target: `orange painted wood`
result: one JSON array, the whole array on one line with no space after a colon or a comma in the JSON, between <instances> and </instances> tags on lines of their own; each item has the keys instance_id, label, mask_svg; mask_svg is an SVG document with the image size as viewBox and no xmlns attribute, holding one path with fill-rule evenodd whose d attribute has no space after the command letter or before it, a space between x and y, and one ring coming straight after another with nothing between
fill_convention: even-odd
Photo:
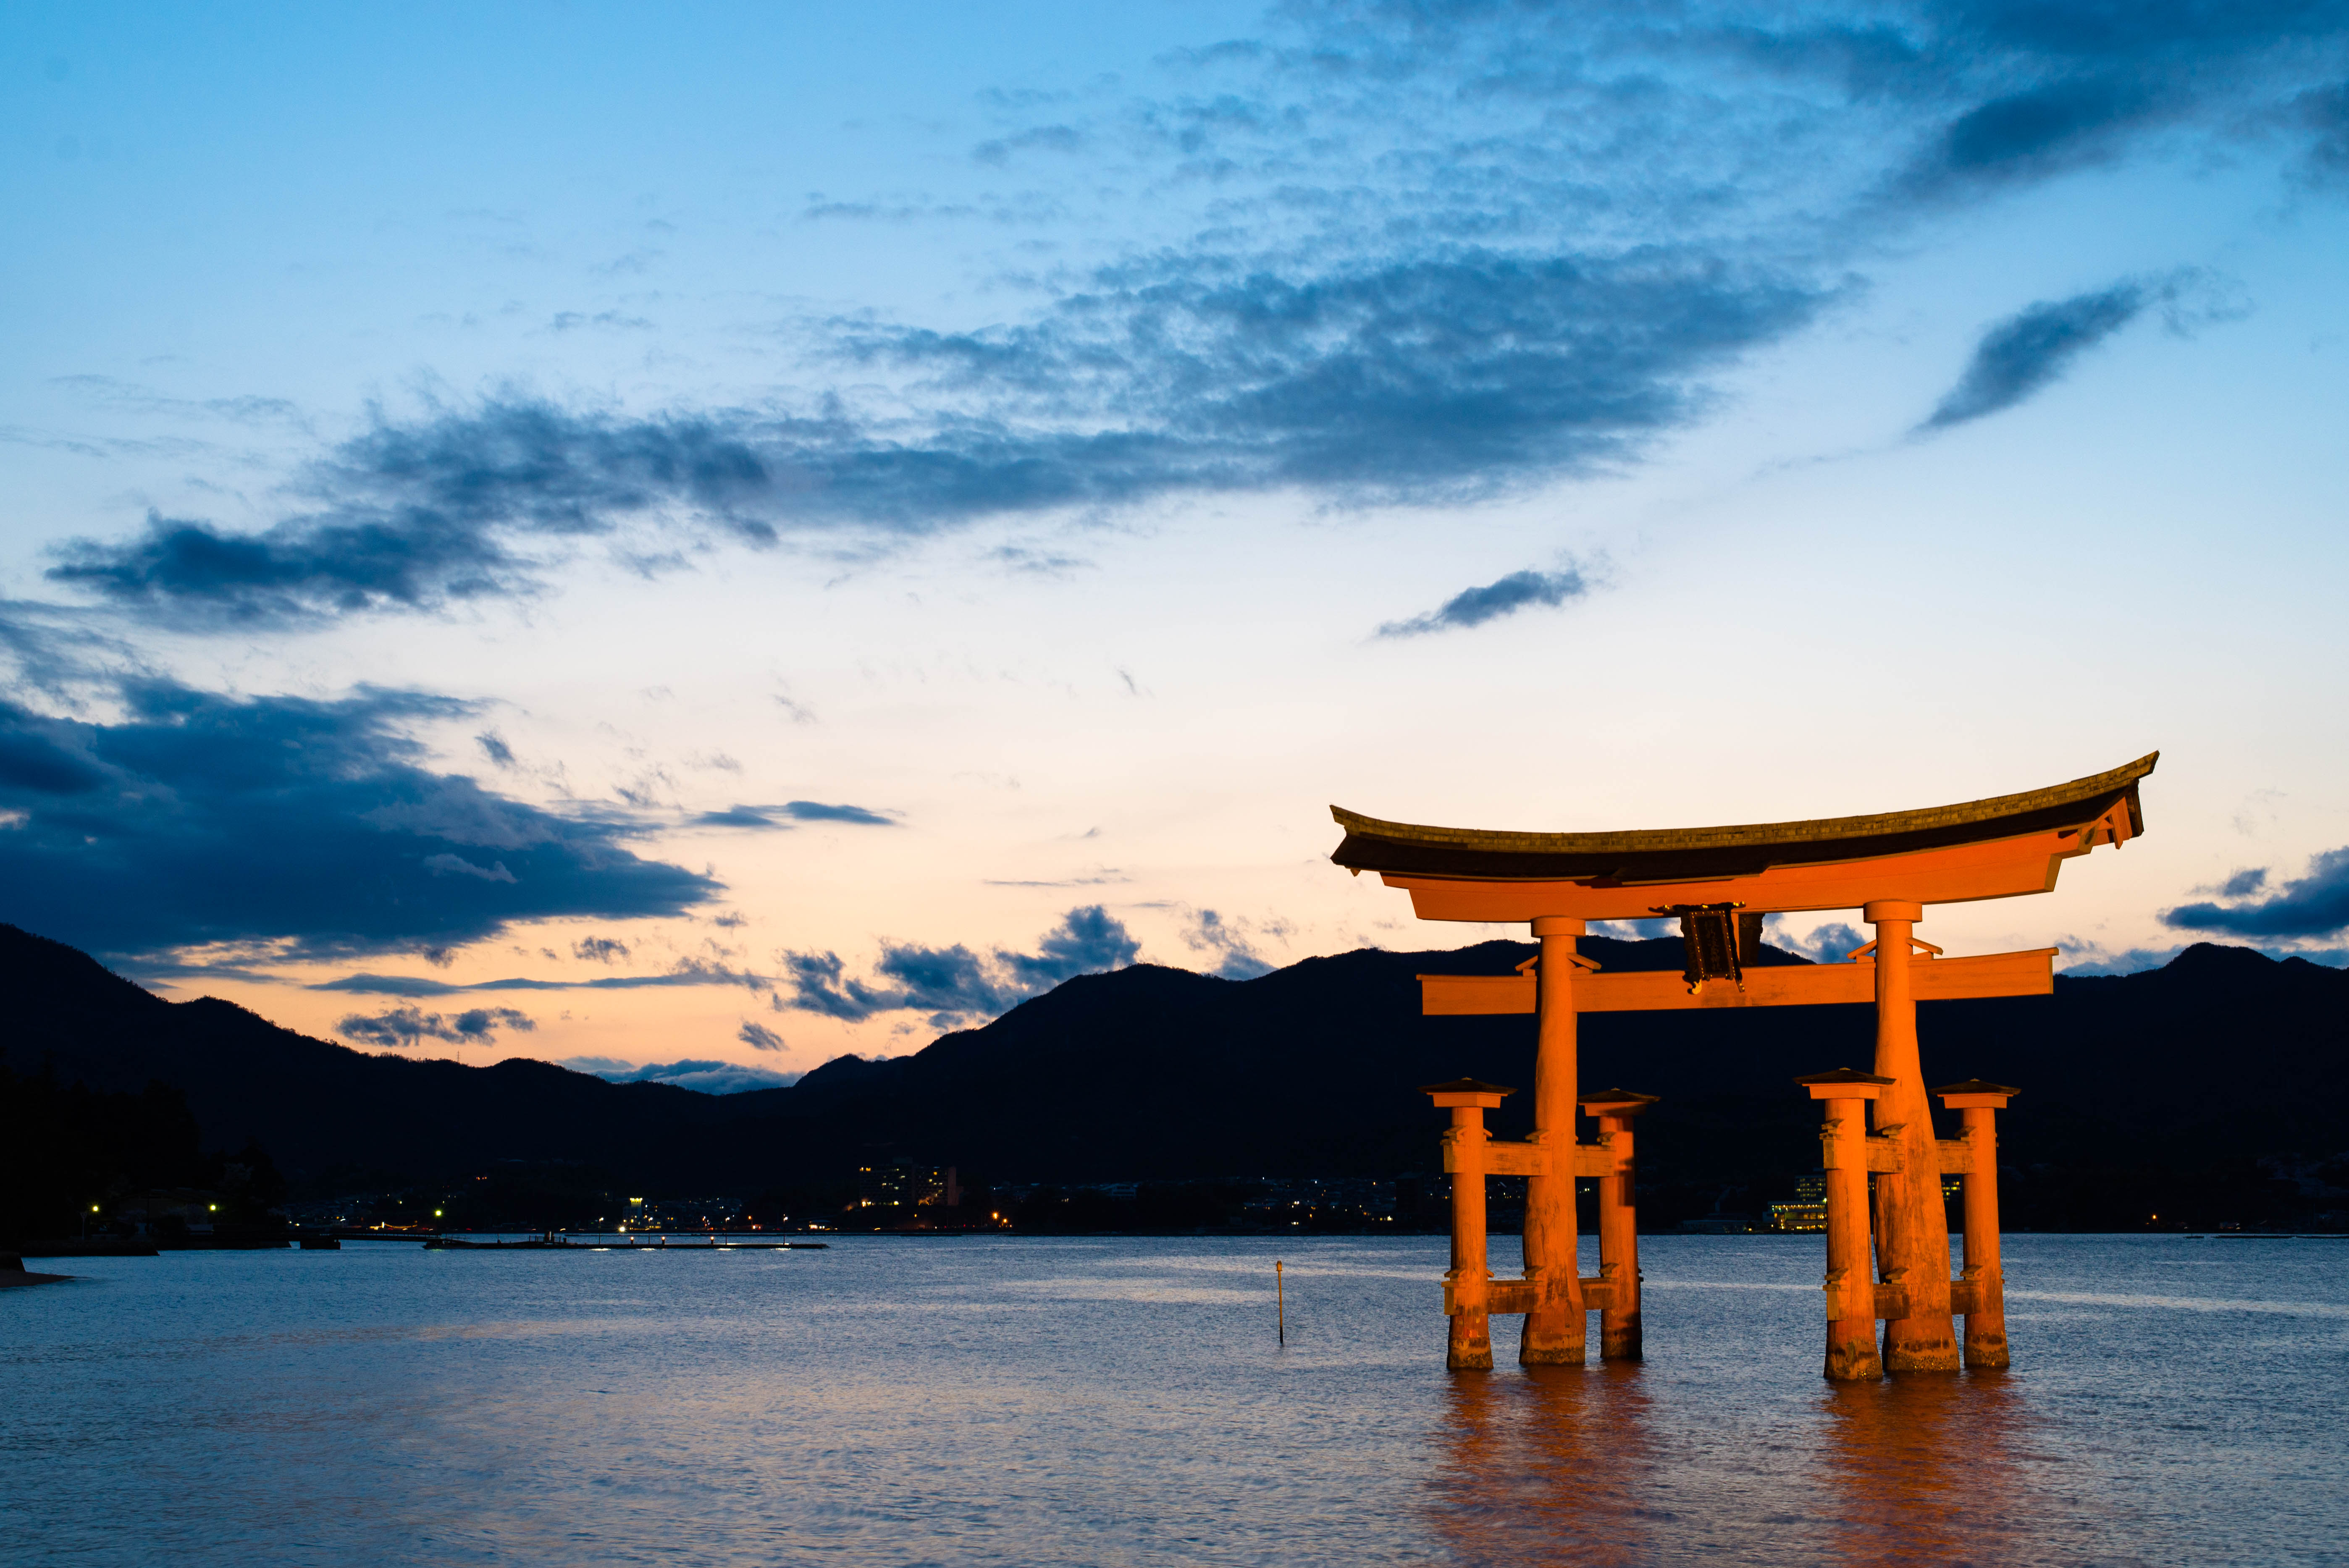
<instances>
[{"instance_id":1,"label":"orange painted wood","mask_svg":"<svg viewBox=\"0 0 2349 1568\"><path fill-rule=\"evenodd\" d=\"M1531 1314L1543 1308L1539 1279L1515 1278L1488 1280L1484 1310L1489 1315ZM1616 1283L1601 1276L1585 1276L1577 1281L1586 1310L1615 1311ZM1445 1314L1456 1316L1461 1311L1456 1287L1448 1282L1444 1286Z\"/></svg>"},{"instance_id":2,"label":"orange painted wood","mask_svg":"<svg viewBox=\"0 0 2349 1568\"><path fill-rule=\"evenodd\" d=\"M2127 811L2124 802L2113 808L2115 820L2079 830L2054 830L2011 838L1856 861L1771 867L1758 873L1698 881L1608 885L1600 881L1475 880L1381 872L1386 885L1409 891L1420 919L1491 922L1528 921L1542 915L1569 915L1588 919L1643 919L1670 905L1737 901L1749 912L1796 912L1850 909L1888 897L1926 905L2053 892L2063 861L2088 852L2090 843L2115 841L2113 829Z\"/></svg>"},{"instance_id":3,"label":"orange painted wood","mask_svg":"<svg viewBox=\"0 0 2349 1568\"><path fill-rule=\"evenodd\" d=\"M1451 1268L1446 1276L1447 1367L1454 1370L1489 1370L1492 1366L1489 1328L1485 1198L1483 1151L1490 1137L1483 1123L1484 1107L1475 1104L1451 1106L1453 1124L1444 1136L1445 1168L1459 1172L1452 1181L1453 1211Z\"/></svg>"},{"instance_id":4,"label":"orange painted wood","mask_svg":"<svg viewBox=\"0 0 2349 1568\"><path fill-rule=\"evenodd\" d=\"M1643 1332L1640 1301L1634 1181L1632 1175L1634 1140L1631 1114L1600 1113L1601 1145L1577 1152L1599 1156L1598 1223L1601 1277L1596 1282L1585 1281L1585 1303L1601 1310L1601 1359L1637 1361L1643 1358Z\"/></svg>"},{"instance_id":5,"label":"orange painted wood","mask_svg":"<svg viewBox=\"0 0 2349 1568\"><path fill-rule=\"evenodd\" d=\"M1428 1015L1533 1015L1537 1007L1537 983L1532 974L1498 976L1467 975L1419 975L1423 989L1423 1013Z\"/></svg>"},{"instance_id":6,"label":"orange painted wood","mask_svg":"<svg viewBox=\"0 0 2349 1568\"><path fill-rule=\"evenodd\" d=\"M1540 1280L1544 1299L1525 1317L1518 1360L1525 1365L1583 1365L1588 1328L1578 1284L1578 1222L1571 1157L1553 1160L1547 1171L1528 1177L1522 1244L1525 1277ZM1537 981L1537 1036L1533 1105L1533 1140L1555 1150L1576 1143L1578 1082L1577 990L1588 977L1578 965L1577 944L1586 926L1579 919L1547 915L1532 923L1541 951Z\"/></svg>"},{"instance_id":7,"label":"orange painted wood","mask_svg":"<svg viewBox=\"0 0 2349 1568\"><path fill-rule=\"evenodd\" d=\"M1628 1130L1628 1121L1622 1119L1602 1118L1602 1127L1609 1122L1622 1120L1625 1130L1619 1140L1611 1144L1577 1144L1574 1151L1575 1173L1576 1177L1609 1179L1629 1174L1630 1171L1630 1136Z\"/></svg>"},{"instance_id":8,"label":"orange painted wood","mask_svg":"<svg viewBox=\"0 0 2349 1568\"><path fill-rule=\"evenodd\" d=\"M1490 1175L1547 1175L1549 1169L1548 1151L1541 1145L1525 1141L1495 1140L1485 1146L1481 1171ZM1444 1170L1449 1173L1456 1171L1452 1149L1446 1148Z\"/></svg>"},{"instance_id":9,"label":"orange painted wood","mask_svg":"<svg viewBox=\"0 0 2349 1568\"><path fill-rule=\"evenodd\" d=\"M1572 985L1577 1012L1686 1010L1718 1007L1869 1004L1875 1000L1875 960L1870 956L1856 962L1749 969L1743 991L1728 981L1709 981L1692 996L1677 971L1578 973ZM2052 994L2054 947L2001 954L1918 961L1909 965L1916 1001L1933 1001ZM1536 1011L1537 978L1530 975L1497 976L1421 975L1423 1014L1433 1016L1531 1014Z\"/></svg>"},{"instance_id":10,"label":"orange painted wood","mask_svg":"<svg viewBox=\"0 0 2349 1568\"><path fill-rule=\"evenodd\" d=\"M1848 1098L1827 1098L1822 1139L1827 1203L1826 1266L1824 1287L1827 1331L1824 1375L1833 1381L1857 1381L1881 1377L1882 1367L1878 1348L1875 1288L1870 1275L1868 1194L1864 1148L1866 1099L1856 1092ZM1817 1085L1814 1094L1832 1094L1829 1086Z\"/></svg>"},{"instance_id":11,"label":"orange painted wood","mask_svg":"<svg viewBox=\"0 0 2349 1568\"><path fill-rule=\"evenodd\" d=\"M2006 1367L2011 1360L2004 1324L1994 1108L1977 1104L1961 1108L1965 1142L1971 1153L1963 1191L1963 1294L1953 1286L1953 1310L1965 1314L1963 1359L1968 1367ZM1950 1096L1953 1099L1982 1097Z\"/></svg>"},{"instance_id":12,"label":"orange painted wood","mask_svg":"<svg viewBox=\"0 0 2349 1568\"><path fill-rule=\"evenodd\" d=\"M1892 1080L1871 1104L1874 1138L1899 1143L1901 1171L1878 1174L1875 1186L1878 1283L1904 1287L1906 1311L1886 1320L1880 1357L1887 1373L1959 1370L1960 1357L1949 1301L1949 1237L1932 1119L1922 1079L1916 1017L1917 976L1939 961L1913 957L1915 923L1923 911L1912 900L1871 900L1862 916L1876 928L1877 1076Z\"/></svg>"}]
</instances>

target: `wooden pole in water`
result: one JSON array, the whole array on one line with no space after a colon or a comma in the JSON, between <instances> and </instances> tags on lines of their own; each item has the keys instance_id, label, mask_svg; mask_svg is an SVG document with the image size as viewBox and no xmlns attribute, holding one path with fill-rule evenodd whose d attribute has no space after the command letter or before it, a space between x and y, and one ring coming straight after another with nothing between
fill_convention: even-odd
<instances>
[{"instance_id":1,"label":"wooden pole in water","mask_svg":"<svg viewBox=\"0 0 2349 1568\"><path fill-rule=\"evenodd\" d=\"M1878 1349L1874 1284L1869 1265L1869 1209L1864 1109L1867 1102L1881 1096L1892 1080L1841 1068L1835 1072L1795 1079L1825 1104L1822 1151L1827 1212L1826 1297L1827 1330L1824 1376L1831 1380L1874 1380L1885 1370Z\"/></svg>"},{"instance_id":2,"label":"wooden pole in water","mask_svg":"<svg viewBox=\"0 0 2349 1568\"><path fill-rule=\"evenodd\" d=\"M1285 1347L1285 1285L1283 1278L1283 1262L1276 1260L1277 1312L1277 1331L1279 1344Z\"/></svg>"},{"instance_id":3,"label":"wooden pole in water","mask_svg":"<svg viewBox=\"0 0 2349 1568\"><path fill-rule=\"evenodd\" d=\"M1658 1098L1616 1089L1583 1098L1580 1109L1599 1120L1600 1147L1613 1162L1618 1173L1599 1178L1598 1228L1600 1277L1608 1287L1600 1314L1600 1353L1602 1360L1643 1360L1634 1182L1632 1118L1647 1109Z\"/></svg>"},{"instance_id":4,"label":"wooden pole in water","mask_svg":"<svg viewBox=\"0 0 2349 1568\"><path fill-rule=\"evenodd\" d=\"M1961 1111L1969 1165L1963 1179L1962 1278L1969 1287L1962 1346L1964 1365L1970 1368L2003 1368L2010 1365L2004 1326L1994 1117L2018 1090L1980 1079L1935 1089L1946 1108Z\"/></svg>"},{"instance_id":5,"label":"wooden pole in water","mask_svg":"<svg viewBox=\"0 0 2349 1568\"><path fill-rule=\"evenodd\" d=\"M1515 1090L1469 1078L1423 1087L1436 1107L1451 1109L1453 1125L1444 1132L1445 1167L1451 1173L1453 1219L1450 1270L1445 1276L1445 1309L1448 1315L1447 1369L1492 1369L1489 1322L1490 1274L1486 1256L1485 1176L1489 1134L1483 1125L1483 1110L1497 1108L1502 1099Z\"/></svg>"},{"instance_id":6,"label":"wooden pole in water","mask_svg":"<svg viewBox=\"0 0 2349 1568\"><path fill-rule=\"evenodd\" d=\"M1537 991L1537 1043L1530 1141L1547 1150L1551 1166L1547 1174L1529 1176L1522 1240L1526 1278L1535 1282L1536 1305L1524 1315L1520 1364L1584 1364L1588 1328L1579 1275L1574 1154L1577 1143L1578 1065L1578 1016L1574 996L1577 940L1587 931L1581 918L1544 916L1532 921L1532 931L1541 946Z\"/></svg>"},{"instance_id":7,"label":"wooden pole in water","mask_svg":"<svg viewBox=\"0 0 2349 1568\"><path fill-rule=\"evenodd\" d=\"M1877 928L1874 960L1878 1025L1875 1072L1892 1080L1874 1104L1877 1131L1896 1140L1901 1170L1878 1172L1877 1243L1882 1282L1901 1292L1899 1315L1886 1321L1881 1358L1887 1372L1958 1370L1960 1364L1951 1315L1947 1221L1931 1112L1922 1080L1911 969L1914 923L1923 914L1920 904L1904 900L1875 900L1865 905L1863 917Z\"/></svg>"}]
</instances>

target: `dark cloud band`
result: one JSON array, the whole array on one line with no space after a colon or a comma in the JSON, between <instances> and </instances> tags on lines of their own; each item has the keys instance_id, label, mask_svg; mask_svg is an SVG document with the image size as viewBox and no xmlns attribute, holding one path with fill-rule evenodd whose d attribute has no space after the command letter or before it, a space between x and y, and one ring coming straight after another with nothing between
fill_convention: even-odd
<instances>
[{"instance_id":1,"label":"dark cloud band","mask_svg":"<svg viewBox=\"0 0 2349 1568\"><path fill-rule=\"evenodd\" d=\"M57 717L0 702L0 808L16 824L0 833L0 879L18 923L106 955L137 958L203 944L280 944L291 955L311 957L458 945L491 936L513 922L567 917L625 919L683 914L722 891L713 876L636 855L626 844L646 829L620 814L560 814L487 791L468 777L430 771L407 726L466 716L469 705L430 694L368 689L337 699L221 696L156 678L119 686L120 717L107 723Z\"/></svg>"},{"instance_id":2,"label":"dark cloud band","mask_svg":"<svg viewBox=\"0 0 2349 1568\"><path fill-rule=\"evenodd\" d=\"M1472 627L1536 606L1555 607L1587 594L1590 586L1581 573L1571 569L1550 574L1530 569L1508 574L1488 584L1464 590L1431 612L1402 621L1381 624L1376 635L1389 639L1416 636L1444 630Z\"/></svg>"},{"instance_id":3,"label":"dark cloud band","mask_svg":"<svg viewBox=\"0 0 2349 1568\"><path fill-rule=\"evenodd\" d=\"M2329 936L2349 929L2349 847L2320 854L2312 861L2307 875L2287 882L2271 895L2228 903L2207 902L2186 904L2163 913L2162 921L2174 928L2244 936L2290 939ZM2265 889L2267 875L2264 870L2235 872L2221 891L2235 899Z\"/></svg>"},{"instance_id":4,"label":"dark cloud band","mask_svg":"<svg viewBox=\"0 0 2349 1568\"><path fill-rule=\"evenodd\" d=\"M2127 284L2057 301L2035 304L1985 332L1960 381L1920 428L1923 432L1949 428L2013 407L2058 379L2073 361L2136 318L2147 304L2147 291L2137 284Z\"/></svg>"},{"instance_id":5,"label":"dark cloud band","mask_svg":"<svg viewBox=\"0 0 2349 1568\"><path fill-rule=\"evenodd\" d=\"M792 990L787 1006L854 1023L897 1010L926 1013L933 1026L947 1028L997 1016L1075 975L1123 967L1134 962L1140 944L1119 921L1098 905L1071 909L1031 954L998 948L984 958L965 946L932 947L885 941L871 980L850 976L837 953L786 953L781 956Z\"/></svg>"}]
</instances>

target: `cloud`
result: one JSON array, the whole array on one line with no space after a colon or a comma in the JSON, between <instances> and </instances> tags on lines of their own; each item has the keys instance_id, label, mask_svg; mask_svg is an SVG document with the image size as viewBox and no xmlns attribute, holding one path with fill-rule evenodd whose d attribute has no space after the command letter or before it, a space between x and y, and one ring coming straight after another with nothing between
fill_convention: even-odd
<instances>
[{"instance_id":1,"label":"cloud","mask_svg":"<svg viewBox=\"0 0 2349 1568\"><path fill-rule=\"evenodd\" d=\"M1783 928L1784 916L1774 913L1764 921L1764 939L1768 944L1822 964L1840 962L1872 939L1847 923L1836 922L1819 925L1806 937L1795 937Z\"/></svg>"},{"instance_id":2,"label":"cloud","mask_svg":"<svg viewBox=\"0 0 2349 1568\"><path fill-rule=\"evenodd\" d=\"M769 546L787 536L871 550L1000 516L1134 503L1177 495L1310 487L1342 500L1450 502L1623 461L1705 404L1697 378L1809 320L1835 290L1788 272L1683 247L1643 247L1629 253L1535 257L1473 248L1338 268L1266 268L1216 256L1168 257L1138 274L1109 276L1023 326L962 334L841 322L828 328L847 370L910 378L922 407L899 419L732 409L632 418L508 396L400 424L387 418L316 461L305 482L320 504L254 533L157 514L128 542L69 541L47 576L133 612L186 626L292 624L533 593L568 548L636 518Z\"/></svg>"},{"instance_id":3,"label":"cloud","mask_svg":"<svg viewBox=\"0 0 2349 1568\"><path fill-rule=\"evenodd\" d=\"M0 600L0 688L33 692L65 702L78 701L89 684L106 682L109 672L137 666L140 659L129 645L95 624L89 610L18 600Z\"/></svg>"},{"instance_id":4,"label":"cloud","mask_svg":"<svg viewBox=\"0 0 2349 1568\"><path fill-rule=\"evenodd\" d=\"M778 1052L787 1049L785 1039L775 1031L754 1021L743 1021L738 1031L738 1039L758 1050Z\"/></svg>"},{"instance_id":5,"label":"cloud","mask_svg":"<svg viewBox=\"0 0 2349 1568\"><path fill-rule=\"evenodd\" d=\"M23 812L23 824L0 836L0 880L19 924L99 954L131 959L204 944L271 944L284 957L314 958L376 952L445 951L494 935L514 922L568 917L625 919L682 914L721 892L712 875L640 857L626 846L648 827L614 812L553 811L501 796L464 776L429 769L412 726L466 717L471 705L431 694L365 687L340 698L221 696L158 677L119 681L109 695L119 716L105 722L62 717L0 700L0 811Z\"/></svg>"},{"instance_id":6,"label":"cloud","mask_svg":"<svg viewBox=\"0 0 2349 1568\"><path fill-rule=\"evenodd\" d=\"M1184 940L1191 949L1216 956L1219 960L1211 973L1229 980L1249 980L1271 972L1276 966L1262 956L1241 927L1246 923L1228 921L1213 909L1201 909L1184 933Z\"/></svg>"},{"instance_id":7,"label":"cloud","mask_svg":"<svg viewBox=\"0 0 2349 1568\"><path fill-rule=\"evenodd\" d=\"M890 815L849 804L829 804L798 799L780 806L735 805L723 811L707 811L688 819L689 825L761 829L789 828L794 821L828 821L866 825L895 826L897 822Z\"/></svg>"},{"instance_id":8,"label":"cloud","mask_svg":"<svg viewBox=\"0 0 2349 1568\"><path fill-rule=\"evenodd\" d=\"M2055 381L2076 357L2135 319L2147 304L2147 291L2138 284L2127 284L2057 301L2037 303L1986 331L1959 382L1919 428L1920 432L1947 428L2014 406Z\"/></svg>"},{"instance_id":9,"label":"cloud","mask_svg":"<svg viewBox=\"0 0 2349 1568\"><path fill-rule=\"evenodd\" d=\"M676 1062L639 1066L610 1057L580 1057L562 1059L557 1065L617 1083L657 1082L718 1096L795 1084L801 1074L717 1060L682 1059Z\"/></svg>"},{"instance_id":10,"label":"cloud","mask_svg":"<svg viewBox=\"0 0 2349 1568\"><path fill-rule=\"evenodd\" d=\"M1089 88L1081 117L1067 103L1003 98L978 160L1017 160L1037 191L988 204L1102 233L1139 194L1151 207L1150 240L1092 264L993 278L957 298L1014 298L999 319L808 315L774 332L796 360L733 406L630 409L571 403L522 387L387 410L299 464L264 527L154 512L133 536L65 543L50 577L136 614L201 627L317 621L530 594L591 542L640 562L723 543L865 558L984 520L1114 509L1185 497L1292 491L1326 504L1453 505L1621 469L1719 406L1722 376L1853 297L1917 223L2081 167L2264 129L2319 170L2344 146L2338 46L2349 15L2328 4L2041 5L1982 3L1855 9L1501 5L1276 7L1263 36L1171 57L1182 86L1154 98ZM1929 428L2011 407L2133 310L2125 288L2046 306L1999 329ZM809 209L958 223L983 210L855 193Z\"/></svg>"},{"instance_id":11,"label":"cloud","mask_svg":"<svg viewBox=\"0 0 2349 1568\"><path fill-rule=\"evenodd\" d=\"M2175 928L2245 936L2292 939L2327 936L2349 928L2349 847L2313 856L2307 873L2267 897L2227 904L2207 902L2182 905L2161 913L2162 923ZM2222 889L2222 896L2237 899L2265 889L2265 871L2238 872Z\"/></svg>"},{"instance_id":12,"label":"cloud","mask_svg":"<svg viewBox=\"0 0 2349 1568\"><path fill-rule=\"evenodd\" d=\"M525 1033L535 1029L534 1020L517 1010L493 1007L469 1009L450 1018L407 1005L374 1016L348 1015L337 1022L337 1032L362 1044L390 1047L409 1047L427 1037L453 1043L485 1045L494 1043L496 1029L502 1027Z\"/></svg>"},{"instance_id":13,"label":"cloud","mask_svg":"<svg viewBox=\"0 0 2349 1568\"><path fill-rule=\"evenodd\" d=\"M2002 94L1974 105L1952 119L1906 172L1906 183L1921 193L1961 184L1988 185L2055 173L2107 152L2126 130L2159 114L2170 99L2143 82L2088 75Z\"/></svg>"},{"instance_id":14,"label":"cloud","mask_svg":"<svg viewBox=\"0 0 2349 1568\"><path fill-rule=\"evenodd\" d=\"M518 977L458 984L421 976L392 975L361 972L307 986L311 990L414 997L441 996L476 992L517 991L618 990L705 985L733 985L754 991L765 989L774 982L771 977L693 957L677 959L669 971L657 975L607 976L584 980L549 980Z\"/></svg>"},{"instance_id":15,"label":"cloud","mask_svg":"<svg viewBox=\"0 0 2349 1568\"><path fill-rule=\"evenodd\" d=\"M2349 81L2303 92L2293 104L2301 126L2313 133L2305 159L2305 174L2313 182L2330 185L2349 178Z\"/></svg>"},{"instance_id":16,"label":"cloud","mask_svg":"<svg viewBox=\"0 0 2349 1568\"><path fill-rule=\"evenodd\" d=\"M1528 569L1509 574L1488 584L1462 591L1433 611L1408 620L1381 624L1376 634L1381 638L1410 637L1448 629L1472 627L1534 605L1554 607L1587 594L1589 585L1578 571L1569 569L1551 574Z\"/></svg>"},{"instance_id":17,"label":"cloud","mask_svg":"<svg viewBox=\"0 0 2349 1568\"><path fill-rule=\"evenodd\" d=\"M896 825L892 818L885 814L850 804L830 804L803 800L787 802L782 809L792 820L803 821L833 821L858 824L889 826Z\"/></svg>"},{"instance_id":18,"label":"cloud","mask_svg":"<svg viewBox=\"0 0 2349 1568\"><path fill-rule=\"evenodd\" d=\"M1681 923L1675 916L1590 922L1588 929L1590 934L1625 941L1644 941L1665 937L1678 937L1681 934Z\"/></svg>"},{"instance_id":19,"label":"cloud","mask_svg":"<svg viewBox=\"0 0 2349 1568\"><path fill-rule=\"evenodd\" d=\"M573 944L574 957L608 965L617 960L624 960L629 956L629 947L617 939L591 935Z\"/></svg>"},{"instance_id":20,"label":"cloud","mask_svg":"<svg viewBox=\"0 0 2349 1568\"><path fill-rule=\"evenodd\" d=\"M491 882L497 882L512 884L517 880L501 861L486 868L471 863L457 854L440 853L426 857L420 863L423 869L434 875L466 875Z\"/></svg>"},{"instance_id":21,"label":"cloud","mask_svg":"<svg viewBox=\"0 0 2349 1568\"><path fill-rule=\"evenodd\" d=\"M1034 150L1072 154L1084 149L1085 138L1078 129L1063 124L1053 124L1030 128L1010 135L983 142L974 150L973 156L978 161L999 166L1008 163L1015 153Z\"/></svg>"},{"instance_id":22,"label":"cloud","mask_svg":"<svg viewBox=\"0 0 2349 1568\"><path fill-rule=\"evenodd\" d=\"M886 1011L926 1012L934 1027L945 1028L995 1016L1075 975L1124 967L1135 961L1140 945L1121 923L1095 905L1071 909L1030 954L998 948L984 959L965 946L930 947L884 940L872 981L850 976L836 952L780 954L792 990L789 1006L857 1023Z\"/></svg>"}]
</instances>

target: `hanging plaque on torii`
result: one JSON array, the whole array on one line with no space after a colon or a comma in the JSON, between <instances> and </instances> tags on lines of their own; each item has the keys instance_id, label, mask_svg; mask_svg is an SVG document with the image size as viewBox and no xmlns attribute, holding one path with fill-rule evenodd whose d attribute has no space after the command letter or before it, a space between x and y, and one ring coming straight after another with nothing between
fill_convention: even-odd
<instances>
[{"instance_id":1,"label":"hanging plaque on torii","mask_svg":"<svg viewBox=\"0 0 2349 1568\"><path fill-rule=\"evenodd\" d=\"M1640 1356L1629 1108L1646 1097L1578 1095L1577 1017L1582 1013L1874 1002L1878 1018L1874 1072L1802 1080L1828 1111L1823 1165L1829 1171L1828 1377L1858 1378L1890 1371L1956 1369L1961 1357L1953 1314L1965 1315L1964 1364L2006 1366L1990 1115L2014 1089L1973 1082L1938 1091L1967 1118L1965 1139L1936 1140L1919 1057L1917 1002L2051 994L2054 947L1953 959L1913 934L1926 905L2051 892L2064 861L2144 832L2138 786L2158 761L2156 752L2119 769L2045 789L1923 810L1795 822L1607 833L1537 833L1439 828L1384 821L1332 806L1345 836L1332 861L1408 892L1421 919L1530 923L1541 954L1510 976L1422 975L1423 1010L1429 1015L1525 1014L1537 1018L1532 1134L1523 1144L1493 1143L1481 1119L1510 1089L1470 1080L1427 1087L1436 1104L1453 1109L1444 1167L1454 1173L1454 1257L1445 1283L1450 1367L1490 1367L1489 1314L1524 1313L1521 1362L1579 1364L1586 1357L1587 1310L1601 1310L1603 1357ZM1841 963L1750 968L1767 913L1853 910L1876 927L1876 939ZM1588 922L1666 916L1681 918L1689 954L1685 972L1608 973L1575 948ZM1495 1281L1485 1263L1483 1176L1498 1172L1527 1176L1523 1278ZM1602 1178L1600 1276L1579 1277L1574 1191L1578 1174ZM1966 1177L1964 1274L1951 1279L1941 1175ZM1577 1106L1602 1121L1599 1144L1577 1142ZM1871 1229L1878 1279L1864 1281ZM1862 1136L1860 1105L1871 1108L1874 1132ZM1880 1357L1871 1326L1885 1323Z\"/></svg>"}]
</instances>

